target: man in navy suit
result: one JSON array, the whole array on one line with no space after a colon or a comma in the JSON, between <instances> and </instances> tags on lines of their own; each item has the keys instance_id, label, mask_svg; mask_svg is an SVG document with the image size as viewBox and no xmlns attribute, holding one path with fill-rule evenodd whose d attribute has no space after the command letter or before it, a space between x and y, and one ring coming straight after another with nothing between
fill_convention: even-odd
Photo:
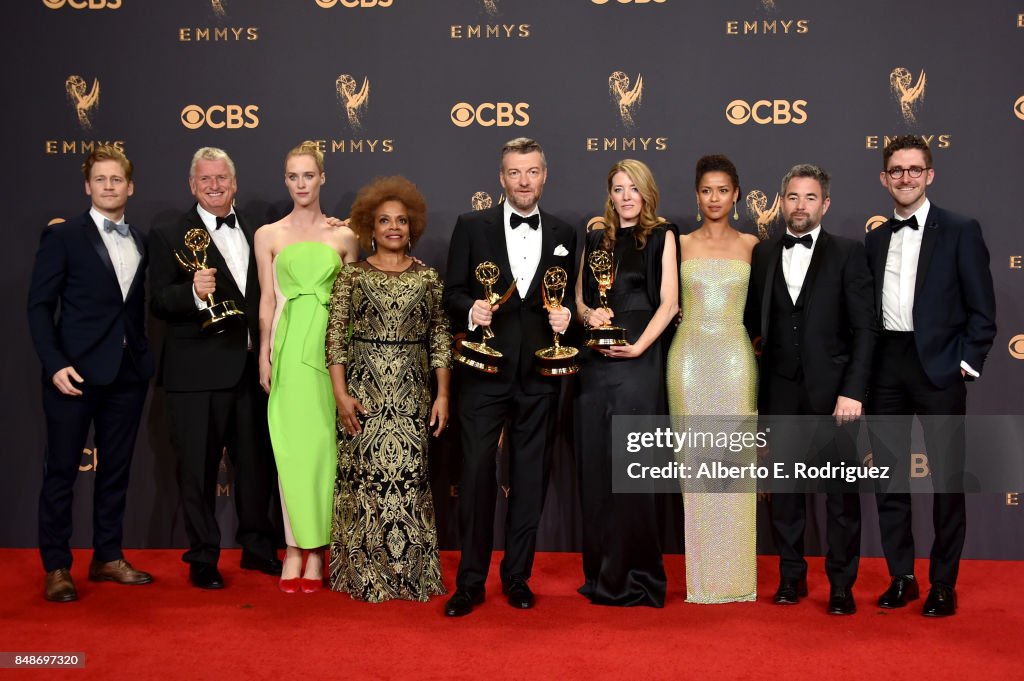
<instances>
[{"instance_id":1,"label":"man in navy suit","mask_svg":"<svg viewBox=\"0 0 1024 681\"><path fill-rule=\"evenodd\" d=\"M467 325L472 335L494 323L495 336L489 345L503 354L503 364L497 374L488 374L464 367L460 374L459 420L462 431L463 471L459 489L459 517L461 556L456 582L457 589L446 605L447 616L464 616L484 600L484 589L492 553L496 488L496 452L503 425L510 419L511 483L505 528L506 550L500 569L504 592L513 608L532 608L535 599L527 583L531 573L539 523L547 485L560 379L537 375L534 365L534 352L551 344L552 331L563 333L568 326L571 313L565 306L549 312L544 309L541 291L544 273L551 266L561 266L575 282L575 232L569 225L538 208L547 174L546 160L540 145L532 139L518 138L503 145L499 178L508 200L496 207L459 216L451 239L443 305L456 324ZM493 289L500 294L514 285L516 289L505 304L493 305L484 299L484 287L474 278L475 267L486 260L498 264L501 275Z\"/></svg>"},{"instance_id":2,"label":"man in navy suit","mask_svg":"<svg viewBox=\"0 0 1024 681\"><path fill-rule=\"evenodd\" d=\"M98 462L95 475L93 511L93 556L88 579L138 585L152 582L151 575L134 569L124 558L121 550L123 521L131 460L153 364L145 332L144 276L147 254L144 237L124 220L125 206L134 189L131 162L115 146L99 145L82 164L86 193L91 199L91 209L79 217L44 229L34 264L28 302L28 319L33 342L43 368L43 405L47 427L47 444L39 512L39 545L46 574L45 598L59 603L78 599L71 573L72 493L90 426L94 428Z\"/></svg>"},{"instance_id":3,"label":"man in navy suit","mask_svg":"<svg viewBox=\"0 0 1024 681\"><path fill-rule=\"evenodd\" d=\"M193 154L188 185L197 203L175 223L158 227L151 232L152 258L150 269L151 309L155 317L167 323L157 383L164 389L171 440L178 457L178 477L189 549L182 558L189 566L190 581L196 588L219 589L226 585L218 568L221 538L216 515L216 483L221 459L225 448L234 467L234 497L238 520L237 541L242 547L241 567L279 576L283 567L276 554L277 536L269 515L277 476L267 426L267 396L259 385L257 360L259 348L258 310L260 293L253 247L253 228L234 208L237 183L234 163L223 149L204 147ZM209 337L201 333L202 310L208 307L208 296L216 291L216 299L233 301L245 313L244 322ZM180 267L173 253L185 251L184 237L191 229L205 229L211 237L207 253L209 267L191 274Z\"/></svg>"},{"instance_id":4,"label":"man in navy suit","mask_svg":"<svg viewBox=\"0 0 1024 681\"><path fill-rule=\"evenodd\" d=\"M966 382L978 377L995 335L995 298L988 253L978 221L943 210L928 201L925 188L934 181L931 150L921 137L910 135L894 138L884 149L880 181L894 199L894 218L866 236L866 250L875 285L875 311L881 328L869 391L868 414L882 416L873 420L870 432L875 465L888 465L902 478L876 495L883 548L892 580L877 605L895 609L918 597L919 589L913 573L915 553L912 531L910 495L907 491L912 414L920 416L934 486L933 521L935 536L930 555L930 591L922 613L936 618L956 613L955 585L966 532L965 498L962 490L965 449Z\"/></svg>"}]
</instances>

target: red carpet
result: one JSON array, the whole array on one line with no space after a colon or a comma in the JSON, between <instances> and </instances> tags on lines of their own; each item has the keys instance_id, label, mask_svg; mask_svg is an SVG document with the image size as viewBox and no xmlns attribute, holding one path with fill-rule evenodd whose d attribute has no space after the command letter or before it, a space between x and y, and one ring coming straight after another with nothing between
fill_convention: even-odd
<instances>
[{"instance_id":1,"label":"red carpet","mask_svg":"<svg viewBox=\"0 0 1024 681\"><path fill-rule=\"evenodd\" d=\"M595 607L574 592L580 581L579 554L540 553L531 584L538 596L536 609L516 612L502 600L494 563L487 602L464 619L444 618L442 597L427 604L398 602L370 606L333 592L287 595L277 591L275 578L238 569L239 551L224 551L220 564L229 588L215 593L190 588L179 551L129 551L127 559L156 576L154 585L135 587L86 581L88 551L78 551L73 572L81 600L68 604L47 603L42 598L43 572L35 550L3 550L2 603L0 607L0 652L84 652L88 659L85 670L26 670L13 673L33 678L234 679L493 679L666 678L783 679L807 676L834 678L1008 679L1022 677L1024 617L1018 597L1024 590L1024 562L964 561L958 588L961 609L955 617L937 621L920 616L921 600L897 612L879 610L872 603L889 582L881 559L863 559L855 594L860 612L851 617L833 617L824 612L828 592L821 559L811 559L810 597L795 608L774 606L768 600L777 582L776 557L761 557L758 603L702 606L683 603L683 558L668 555L670 598L664 610ZM455 573L457 553L444 554L444 573L450 582ZM927 576L927 563L918 561L917 576Z\"/></svg>"}]
</instances>

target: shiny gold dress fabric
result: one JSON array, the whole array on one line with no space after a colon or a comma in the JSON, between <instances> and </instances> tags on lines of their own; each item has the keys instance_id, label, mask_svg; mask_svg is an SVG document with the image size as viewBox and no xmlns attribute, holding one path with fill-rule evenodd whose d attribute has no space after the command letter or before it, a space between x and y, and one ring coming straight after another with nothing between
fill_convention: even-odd
<instances>
[{"instance_id":1,"label":"shiny gold dress fabric","mask_svg":"<svg viewBox=\"0 0 1024 681\"><path fill-rule=\"evenodd\" d=\"M754 353L742 320L751 266L740 260L699 258L684 261L681 266L682 320L671 345L667 361L667 380L670 414L690 417L741 416L756 414L757 373ZM684 484L684 496L687 602L716 603L756 600L756 493L710 492L716 481L688 480ZM720 430L723 420L688 418L685 426L700 430ZM751 448L730 456L731 461L743 464L756 463L756 450ZM696 473L704 455L686 451L684 464Z\"/></svg>"},{"instance_id":2,"label":"shiny gold dress fabric","mask_svg":"<svg viewBox=\"0 0 1024 681\"><path fill-rule=\"evenodd\" d=\"M397 598L422 601L443 593L434 510L427 462L428 422L431 404L430 371L451 365L451 334L441 303L442 283L436 270L416 265L400 274L382 272L363 262L342 268L333 289L327 335L327 362L345 366L348 389L369 412L360 435L352 437L338 424L338 467L331 541L330 587L371 603Z\"/></svg>"}]
</instances>

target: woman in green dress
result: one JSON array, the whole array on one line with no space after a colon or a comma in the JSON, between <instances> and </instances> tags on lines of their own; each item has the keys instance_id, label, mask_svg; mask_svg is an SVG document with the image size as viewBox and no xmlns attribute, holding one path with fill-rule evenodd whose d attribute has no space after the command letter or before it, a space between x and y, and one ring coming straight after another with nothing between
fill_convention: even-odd
<instances>
[{"instance_id":1,"label":"woman in green dress","mask_svg":"<svg viewBox=\"0 0 1024 681\"><path fill-rule=\"evenodd\" d=\"M443 285L437 271L415 261L408 253L425 229L426 204L416 187L403 177L382 178L361 189L352 208L351 221L369 255L366 260L342 268L335 282L331 300L327 337L327 359L338 409L337 476L329 578L331 588L372 603L396 599L427 601L431 596L444 594L427 460L428 428L438 437L447 424L452 337L441 302ZM431 370L436 378L437 396L431 401Z\"/></svg>"},{"instance_id":2,"label":"woman in green dress","mask_svg":"<svg viewBox=\"0 0 1024 681\"><path fill-rule=\"evenodd\" d=\"M325 179L323 155L315 143L305 142L289 152L285 162L285 182L294 203L292 211L280 221L260 227L255 236L255 253L261 288L259 323L261 339L259 363L261 385L268 394L268 423L278 471L287 547L279 588L288 593L317 591L323 579L323 548L328 544L331 518L335 460L334 432L335 408L324 353L328 301L335 278L343 262L352 262L358 258L358 241L350 228L322 215L319 198ZM309 552L303 569L304 552Z\"/></svg>"}]
</instances>

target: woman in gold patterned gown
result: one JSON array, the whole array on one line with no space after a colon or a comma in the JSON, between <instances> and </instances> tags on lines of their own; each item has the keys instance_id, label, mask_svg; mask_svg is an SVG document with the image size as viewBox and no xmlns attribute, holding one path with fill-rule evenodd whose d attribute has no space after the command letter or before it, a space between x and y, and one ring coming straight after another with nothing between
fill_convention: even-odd
<instances>
[{"instance_id":1,"label":"woman in gold patterned gown","mask_svg":"<svg viewBox=\"0 0 1024 681\"><path fill-rule=\"evenodd\" d=\"M728 222L741 193L736 167L725 156L705 156L698 161L696 169L696 196L704 224L696 230L680 237L682 320L671 346L666 364L670 414L688 417L684 425L696 431L718 431L735 424L736 418L719 419L699 417L741 417L755 415L757 376L754 353L743 323L752 249L759 242L755 236L738 232ZM684 497L687 602L719 603L756 600L756 496L754 492L715 492L714 480L685 480ZM756 463L756 450L749 448L738 454L730 454L730 465ZM701 452L689 451L684 462L695 474L704 460Z\"/></svg>"},{"instance_id":2,"label":"woman in gold patterned gown","mask_svg":"<svg viewBox=\"0 0 1024 681\"><path fill-rule=\"evenodd\" d=\"M442 283L436 270L420 264L408 255L425 228L426 205L417 188L403 177L381 178L361 189L352 208L351 223L370 255L366 260L342 267L333 287L327 335L327 359L338 410L338 467L331 541L330 588L348 593L355 599L378 602L396 598L421 601L446 593L442 583L433 503L427 465L428 424L437 437L448 422L451 334L441 303ZM437 396L431 403L430 370L436 375Z\"/></svg>"}]
</instances>

